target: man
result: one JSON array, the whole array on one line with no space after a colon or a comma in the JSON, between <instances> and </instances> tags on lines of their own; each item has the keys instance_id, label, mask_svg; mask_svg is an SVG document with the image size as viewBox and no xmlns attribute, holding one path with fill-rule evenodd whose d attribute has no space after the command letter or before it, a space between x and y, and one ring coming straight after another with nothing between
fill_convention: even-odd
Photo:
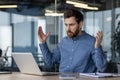
<instances>
[{"instance_id":1,"label":"man","mask_svg":"<svg viewBox=\"0 0 120 80\"><path fill-rule=\"evenodd\" d=\"M106 69L107 62L106 57L103 53L102 49L100 45L102 40L102 37L103 35L101 31L98 32L96 37L95 38L91 36L84 31L82 31L83 21L83 16L79 11L71 9L72 10L67 10L64 14L65 29L66 29L67 36L62 39L60 43L59 42L57 46L54 50L53 53L50 52L48 48L46 43L46 39L49 37L50 33L44 34L41 27L39 27L38 34L40 42L41 42L40 47L44 58L47 65L52 66L57 63L60 63L59 68L59 72L83 72L81 73L95 72L96 70L102 72Z\"/></svg>"}]
</instances>

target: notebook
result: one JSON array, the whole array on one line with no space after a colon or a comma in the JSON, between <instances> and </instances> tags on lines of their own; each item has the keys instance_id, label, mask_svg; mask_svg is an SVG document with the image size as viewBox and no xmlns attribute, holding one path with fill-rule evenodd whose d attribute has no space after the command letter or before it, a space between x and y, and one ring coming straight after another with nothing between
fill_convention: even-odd
<instances>
[{"instance_id":1,"label":"notebook","mask_svg":"<svg viewBox=\"0 0 120 80\"><path fill-rule=\"evenodd\" d=\"M40 75L54 75L59 73L53 72L42 72L38 66L38 65L35 60L32 54L33 53L12 53L12 56L16 63L21 73L27 74Z\"/></svg>"}]
</instances>

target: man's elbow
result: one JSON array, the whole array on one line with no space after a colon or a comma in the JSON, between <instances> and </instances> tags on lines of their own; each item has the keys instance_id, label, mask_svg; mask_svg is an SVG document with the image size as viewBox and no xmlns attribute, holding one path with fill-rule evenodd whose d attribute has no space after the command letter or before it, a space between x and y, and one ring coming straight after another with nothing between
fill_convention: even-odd
<instances>
[{"instance_id":1,"label":"man's elbow","mask_svg":"<svg viewBox=\"0 0 120 80\"><path fill-rule=\"evenodd\" d=\"M50 68L54 67L53 63L51 62L45 62L46 66Z\"/></svg>"},{"instance_id":2,"label":"man's elbow","mask_svg":"<svg viewBox=\"0 0 120 80\"><path fill-rule=\"evenodd\" d=\"M100 67L98 71L101 72L105 72L107 68L107 62L105 63Z\"/></svg>"}]
</instances>

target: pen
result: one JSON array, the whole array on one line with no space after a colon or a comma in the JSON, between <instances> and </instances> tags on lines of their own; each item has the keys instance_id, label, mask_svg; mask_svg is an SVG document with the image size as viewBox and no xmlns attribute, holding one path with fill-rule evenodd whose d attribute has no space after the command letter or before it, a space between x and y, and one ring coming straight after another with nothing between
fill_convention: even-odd
<instances>
[{"instance_id":1,"label":"pen","mask_svg":"<svg viewBox=\"0 0 120 80\"><path fill-rule=\"evenodd\" d=\"M95 75L97 75L97 72L95 72Z\"/></svg>"},{"instance_id":2,"label":"pen","mask_svg":"<svg viewBox=\"0 0 120 80\"><path fill-rule=\"evenodd\" d=\"M96 75L97 75L96 71L95 74Z\"/></svg>"}]
</instances>

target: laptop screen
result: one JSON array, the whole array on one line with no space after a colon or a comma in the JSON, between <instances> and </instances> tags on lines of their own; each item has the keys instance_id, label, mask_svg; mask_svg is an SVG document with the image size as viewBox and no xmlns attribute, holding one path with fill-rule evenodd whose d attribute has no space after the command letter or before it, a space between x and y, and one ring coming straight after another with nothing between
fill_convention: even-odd
<instances>
[{"instance_id":1,"label":"laptop screen","mask_svg":"<svg viewBox=\"0 0 120 80\"><path fill-rule=\"evenodd\" d=\"M38 66L38 65L35 60L32 54L33 53L12 53L13 58L15 61L21 73L32 74L41 74L41 72Z\"/></svg>"}]
</instances>

